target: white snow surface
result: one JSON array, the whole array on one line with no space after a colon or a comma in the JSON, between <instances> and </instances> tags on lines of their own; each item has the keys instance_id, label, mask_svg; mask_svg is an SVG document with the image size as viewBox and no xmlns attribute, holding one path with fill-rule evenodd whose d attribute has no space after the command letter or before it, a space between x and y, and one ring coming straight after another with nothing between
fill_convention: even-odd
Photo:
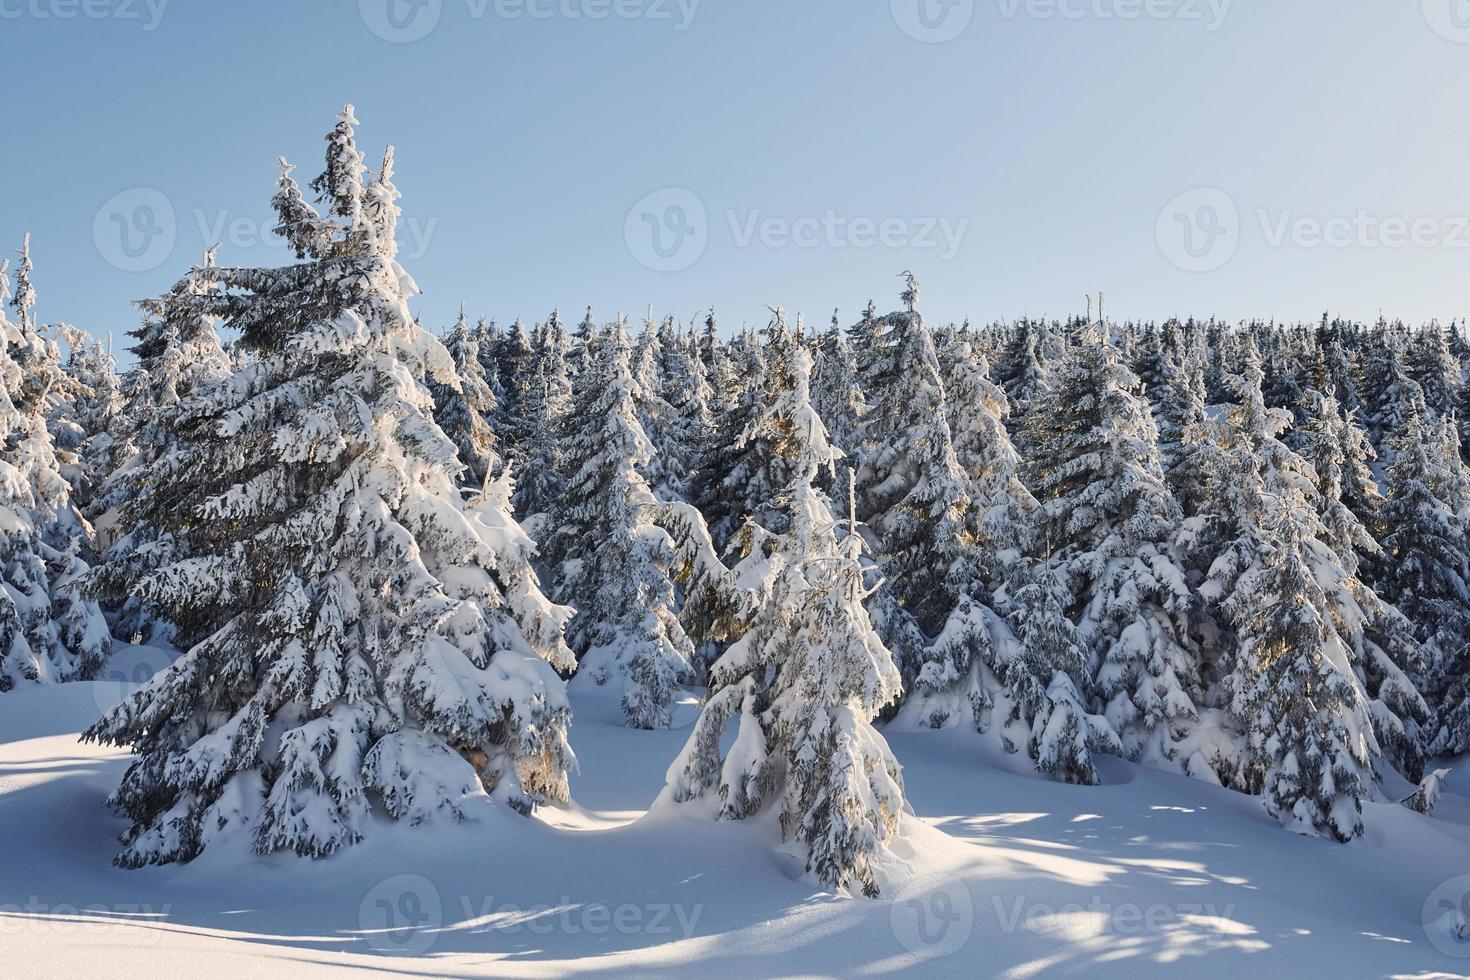
<instances>
[{"instance_id":1,"label":"white snow surface","mask_svg":"<svg viewBox=\"0 0 1470 980\"><path fill-rule=\"evenodd\" d=\"M541 808L530 820L494 803L471 808L472 820L412 826L375 817L363 843L324 860L252 855L242 842L217 842L193 863L126 871L110 864L123 823L101 805L125 769L125 752L79 743L76 735L159 665L161 650L122 646L104 681L22 689L0 697L0 975L9 980L110 977L294 977L826 976L1025 977L1060 974L1099 976L1460 976L1470 972L1470 928L1470 830L1470 769L1457 767L1432 818L1389 804L1365 804L1365 837L1347 846L1291 834L1266 815L1257 801L1206 783L1099 756L1104 785L1086 788L1050 782L961 728L921 732L888 730L915 813L905 821L904 867L877 900L834 895L815 886L767 820L712 824L691 808L650 809L698 711L692 692L677 705L672 731L626 729L614 686L573 685L571 739L581 764L570 806Z\"/></svg>"}]
</instances>

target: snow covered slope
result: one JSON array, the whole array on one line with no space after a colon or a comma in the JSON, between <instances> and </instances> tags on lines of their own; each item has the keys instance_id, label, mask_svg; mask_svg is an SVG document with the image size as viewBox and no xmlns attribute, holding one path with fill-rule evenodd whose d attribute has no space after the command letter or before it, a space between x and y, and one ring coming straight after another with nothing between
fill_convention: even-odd
<instances>
[{"instance_id":1,"label":"snow covered slope","mask_svg":"<svg viewBox=\"0 0 1470 980\"><path fill-rule=\"evenodd\" d=\"M573 741L584 771L571 783L576 804L525 819L500 808L472 822L421 828L376 823L366 843L319 862L213 846L193 864L124 872L109 864L121 824L100 806L124 768L122 752L78 744L76 735L127 686L100 681L24 690L0 698L0 975L9 980L82 977L303 977L322 973L345 977L886 975L1025 977L1058 971L1107 976L1173 975L1452 976L1470 972L1470 946L1451 937L1454 911L1468 902L1470 875L1470 774L1456 773L1433 820L1393 806L1368 806L1365 838L1349 846L1294 836L1266 817L1256 802L1211 786L1104 758L1102 787L1069 787L1035 777L1015 758L992 758L963 733L890 733L915 810L908 884L875 901L834 897L810 885L796 859L770 850L767 827L705 824L682 812L647 811L696 711L692 700L680 704L673 732L625 729L614 692L575 684ZM123 670L145 675L154 652L134 648L119 655Z\"/></svg>"}]
</instances>

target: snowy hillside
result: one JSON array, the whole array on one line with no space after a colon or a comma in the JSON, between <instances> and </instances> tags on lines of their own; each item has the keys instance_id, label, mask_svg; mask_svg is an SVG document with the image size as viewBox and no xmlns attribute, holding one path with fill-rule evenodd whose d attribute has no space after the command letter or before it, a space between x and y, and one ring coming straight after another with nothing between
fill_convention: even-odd
<instances>
[{"instance_id":1,"label":"snowy hillside","mask_svg":"<svg viewBox=\"0 0 1470 980\"><path fill-rule=\"evenodd\" d=\"M572 780L572 805L542 808L531 821L492 803L470 822L411 829L380 820L365 843L322 862L253 855L247 847L213 847L191 864L127 871L112 867L113 835L126 828L101 806L124 769L125 753L78 744L76 735L123 691L106 680L23 690L7 695L0 718L0 823L8 841L0 871L0 950L8 980L147 975L168 979L204 976L347 976L704 976L827 975L1032 976L1058 971L1100 976L1409 976L1458 975L1470 970L1470 943L1456 944L1442 923L1422 924L1425 903L1465 893L1435 889L1470 867L1457 859L1470 843L1470 796L1451 787L1430 819L1395 806L1366 805L1364 837L1347 846L1281 832L1256 799L1115 759L1101 759L1103 786L1071 787L1040 778L1012 757L986 758L973 738L948 732L889 733L915 811L902 852L913 880L879 900L834 897L803 876L800 858L773 856L762 828L647 812L695 714L692 698L678 704L674 730L650 732L625 728L617 701L604 689L574 683L572 740L585 774ZM158 652L129 648L118 655L119 670L144 676L157 665Z\"/></svg>"},{"instance_id":2,"label":"snowy hillside","mask_svg":"<svg viewBox=\"0 0 1470 980\"><path fill-rule=\"evenodd\" d=\"M394 147L369 169L349 104L326 135L323 171L303 184L281 158L271 204L290 264L224 265L213 248L165 293L140 302L129 371L84 331L39 319L28 236L0 304L0 889L1 975L304 974L325 965L399 974L1006 975L1170 971L1427 975L1470 962L1470 777L1453 771L1470 747L1470 349L1460 324L1110 323L1090 297L1085 318L929 325L915 273L898 276L898 308L816 331L775 305L765 330L723 334L716 316L628 318L457 323L441 338L424 327L399 249Z\"/></svg>"}]
</instances>

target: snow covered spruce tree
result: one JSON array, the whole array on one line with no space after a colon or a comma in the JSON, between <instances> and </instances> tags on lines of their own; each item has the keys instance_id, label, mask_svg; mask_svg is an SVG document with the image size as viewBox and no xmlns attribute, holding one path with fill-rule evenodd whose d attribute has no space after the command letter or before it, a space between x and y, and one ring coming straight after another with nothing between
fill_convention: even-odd
<instances>
[{"instance_id":1,"label":"snow covered spruce tree","mask_svg":"<svg viewBox=\"0 0 1470 980\"><path fill-rule=\"evenodd\" d=\"M955 455L969 483L971 503L976 516L973 528L980 551L982 582L993 593L1006 585L1005 569L1018 558L1026 542L1029 517L1038 503L1021 479L1021 460L1012 442L1006 421L1010 407L1003 391L990 380L988 366L966 332L953 333L938 352L941 365L949 364L950 381L946 384L947 413Z\"/></svg>"},{"instance_id":2,"label":"snow covered spruce tree","mask_svg":"<svg viewBox=\"0 0 1470 980\"><path fill-rule=\"evenodd\" d=\"M1000 730L1002 745L1012 753L1025 745L1038 770L1063 782L1095 786L1101 781L1092 758L1093 752L1118 753L1122 744L1105 718L1088 713L1077 678L1086 676L1088 653L1085 643L1066 613L1074 601L1065 575L1045 562L1033 562L1017 579L1010 618L1019 644L998 659L997 673L1003 685L1005 712Z\"/></svg>"},{"instance_id":3,"label":"snow covered spruce tree","mask_svg":"<svg viewBox=\"0 0 1470 980\"><path fill-rule=\"evenodd\" d=\"M783 837L805 845L807 870L828 886L879 895L883 865L906 808L898 765L872 721L899 693L899 676L891 656L872 627L863 605L862 540L853 524L844 525L834 515L828 498L813 486L817 473L839 457L809 401L810 355L778 318L770 341L770 396L757 427L784 434L772 448L792 477L780 497L785 519L780 533L750 524L742 534L747 554L736 572L725 569L714 555L697 512L685 507L684 550L702 539L697 563L703 586L743 594L732 605L749 610L736 641L713 666L710 695L685 747L670 769L661 802L703 806L721 819L745 819L776 808ZM737 719L737 734L726 752L721 735Z\"/></svg>"},{"instance_id":4,"label":"snow covered spruce tree","mask_svg":"<svg viewBox=\"0 0 1470 980\"><path fill-rule=\"evenodd\" d=\"M710 405L713 393L705 366L694 346L694 337L676 332L672 319L666 319L659 328L659 344L662 360L658 375L661 387L659 393L662 404L667 407L659 432L660 439L654 447L657 458L649 480L656 495L661 500L688 500L703 451L714 433L714 417Z\"/></svg>"},{"instance_id":5,"label":"snow covered spruce tree","mask_svg":"<svg viewBox=\"0 0 1470 980\"><path fill-rule=\"evenodd\" d=\"M1305 392L1303 407L1304 420L1297 438L1303 457L1312 466L1324 542L1336 553L1348 572L1355 576L1369 563L1375 563L1383 553L1371 529L1382 526L1384 501L1371 469L1371 461L1377 458L1365 432L1334 395L1312 389Z\"/></svg>"},{"instance_id":6,"label":"snow covered spruce tree","mask_svg":"<svg viewBox=\"0 0 1470 980\"><path fill-rule=\"evenodd\" d=\"M717 544L723 548L748 519L779 534L786 516L775 499L795 475L789 460L778 452L778 444L788 436L768 409L774 396L766 352L748 335L731 343L733 367L728 383L736 390L724 395L716 388L716 400L727 405L717 418L711 445L703 457L695 482L694 502L705 517ZM773 310L773 331L789 335L782 310Z\"/></svg>"},{"instance_id":7,"label":"snow covered spruce tree","mask_svg":"<svg viewBox=\"0 0 1470 980\"><path fill-rule=\"evenodd\" d=\"M1303 398L1304 425L1298 437L1307 455L1317 519L1310 531L1336 561L1336 567L1319 560L1312 566L1330 601L1334 624L1351 650L1357 679L1370 700L1378 743L1388 761L1412 782L1422 775L1425 747L1423 727L1430 710L1413 678L1424 676L1424 651L1409 619L1370 585L1362 571L1366 563L1381 564L1385 557L1368 524L1354 510L1350 501L1381 523L1382 501L1367 462L1372 453L1365 434L1332 397L1310 389ZM1449 458L1459 463L1452 447Z\"/></svg>"},{"instance_id":8,"label":"snow covered spruce tree","mask_svg":"<svg viewBox=\"0 0 1470 980\"><path fill-rule=\"evenodd\" d=\"M478 356L481 372L495 399L496 409L493 417L487 420L503 445L507 431L506 414L507 389L499 373L497 357L502 339L502 333L494 321L482 317L477 320L472 334L478 346ZM502 463L506 460L502 454Z\"/></svg>"},{"instance_id":9,"label":"snow covered spruce tree","mask_svg":"<svg viewBox=\"0 0 1470 980\"><path fill-rule=\"evenodd\" d=\"M1066 610L1088 653L1087 689L1121 739L1127 756L1195 774L1209 767L1183 746L1198 719L1200 681L1189 628L1194 599L1172 545L1182 515L1164 480L1155 425L1137 379L1108 338L1102 322L1093 321L1072 344L1030 415L1031 484L1042 505L1036 516L1034 550L1063 576L1071 601Z\"/></svg>"},{"instance_id":10,"label":"snow covered spruce tree","mask_svg":"<svg viewBox=\"0 0 1470 980\"><path fill-rule=\"evenodd\" d=\"M1402 349L1405 342L1403 326L1380 325L1375 342L1368 346L1363 365L1365 402L1369 434L1380 457L1386 463L1392 460L1392 436L1407 426L1409 419L1416 410L1416 402L1423 403L1423 390L1410 375Z\"/></svg>"},{"instance_id":11,"label":"snow covered spruce tree","mask_svg":"<svg viewBox=\"0 0 1470 980\"><path fill-rule=\"evenodd\" d=\"M988 379L985 363L974 354L966 333L953 333L940 360L949 362L953 385L945 391L955 454L966 478L971 512L966 521L974 581L939 636L928 646L903 710L927 725L938 726L957 716L966 717L981 734L994 730L1003 748L1012 753L1026 749L1041 771L1071 782L1097 782L1091 751L1117 751L1118 745L1107 725L1088 717L1075 679L1085 676L1085 653L1064 613L1069 604L1055 575L1023 556L1036 501L1019 477L1020 463L1003 420L1009 408L1004 393Z\"/></svg>"},{"instance_id":12,"label":"snow covered spruce tree","mask_svg":"<svg viewBox=\"0 0 1470 980\"><path fill-rule=\"evenodd\" d=\"M36 297L30 282L29 239L27 235L13 306L18 318L13 322L4 315L3 302L9 295L8 263L0 263L0 586L0 693L28 683L52 683L93 678L112 653L112 638L99 607L82 592L87 568L79 555L91 531L71 501L71 489L63 477L46 419L62 377L56 349L36 331L32 309Z\"/></svg>"},{"instance_id":13,"label":"snow covered spruce tree","mask_svg":"<svg viewBox=\"0 0 1470 980\"><path fill-rule=\"evenodd\" d=\"M172 420L181 403L227 377L231 368L218 336L215 302L219 290L215 274L216 252L212 249L204 253L200 263L163 295L137 302L143 323L129 334L135 342L131 350L136 360L133 368L121 379L122 415L129 423L127 445L114 452L120 466L108 474L104 496L107 507L116 507L140 490L127 476L167 452L173 443Z\"/></svg>"},{"instance_id":14,"label":"snow covered spruce tree","mask_svg":"<svg viewBox=\"0 0 1470 980\"><path fill-rule=\"evenodd\" d=\"M1470 539L1463 514L1448 497L1446 471L1461 464L1451 448L1435 437L1431 421L1417 410L1396 438L1394 460L1387 473L1387 494L1382 506L1383 537L1379 581L1384 592L1411 621L1424 649L1424 692L1433 710L1425 747L1429 753L1457 755L1470 748L1470 586L1465 579L1470 567Z\"/></svg>"},{"instance_id":15,"label":"snow covered spruce tree","mask_svg":"<svg viewBox=\"0 0 1470 980\"><path fill-rule=\"evenodd\" d=\"M4 321L4 341L15 367L9 380L11 400L26 418L39 417L47 429L45 446L37 446L36 467L31 471L40 482L38 498L45 509L41 524L47 543L64 551L76 546L79 551L90 549L92 530L75 505L75 493L64 477L77 463L76 453L67 447L81 441L82 432L61 409L80 395L77 383L65 371L57 345L38 324L34 311L38 296L31 280L33 266L30 251L30 234L26 234L19 253L12 304L16 319ZM8 280L3 289L9 292Z\"/></svg>"},{"instance_id":16,"label":"snow covered spruce tree","mask_svg":"<svg viewBox=\"0 0 1470 980\"><path fill-rule=\"evenodd\" d=\"M715 440L721 416L734 405L742 391L730 353L729 347L720 336L716 311L712 307L705 316L698 352L705 369L710 388L709 407L713 417L714 428L710 433L710 440Z\"/></svg>"},{"instance_id":17,"label":"snow covered spruce tree","mask_svg":"<svg viewBox=\"0 0 1470 980\"><path fill-rule=\"evenodd\" d=\"M1193 449L1186 436L1189 427L1197 424L1205 418L1204 352L1202 338L1186 332L1180 339L1181 349L1176 353L1166 352L1158 368L1157 386L1153 391L1153 414L1158 434L1159 454L1166 481L1186 516L1192 516L1200 507L1203 488Z\"/></svg>"},{"instance_id":18,"label":"snow covered spruce tree","mask_svg":"<svg viewBox=\"0 0 1470 980\"><path fill-rule=\"evenodd\" d=\"M860 464L862 456L861 420L866 408L866 398L859 379L858 361L839 323L837 314L834 310L830 331L817 344L811 387L813 406L829 428L832 440L854 465Z\"/></svg>"},{"instance_id":19,"label":"snow covered spruce tree","mask_svg":"<svg viewBox=\"0 0 1470 980\"><path fill-rule=\"evenodd\" d=\"M535 351L523 322L518 317L509 330L501 331L493 322L482 336L489 360L485 376L495 378L494 389L497 400L497 416L492 421L492 428L501 440L499 450L502 457L510 466L513 474L519 474L524 459L523 446L535 432L528 424L526 413L528 400L537 383Z\"/></svg>"},{"instance_id":20,"label":"snow covered spruce tree","mask_svg":"<svg viewBox=\"0 0 1470 980\"><path fill-rule=\"evenodd\" d=\"M175 426L183 403L229 376L229 363L219 341L213 306L219 293L214 271L215 252L205 252L201 263L162 296L138 302L144 322L132 332L136 365L123 379L121 389L124 404L120 414L126 425L112 445L114 463L95 502L99 542L105 546L104 559L93 571L90 584L109 608L115 633L122 637L146 637L159 625L167 632L173 625L154 623L130 585L144 569L180 559L187 554L187 534L167 531L148 522L149 496L157 489L152 481L158 476L150 466L174 451L177 437Z\"/></svg>"},{"instance_id":21,"label":"snow covered spruce tree","mask_svg":"<svg viewBox=\"0 0 1470 980\"><path fill-rule=\"evenodd\" d=\"M19 250L13 297L7 280L4 289L15 318L7 324L7 341L18 364L26 369L23 389L18 393L26 403L33 402L50 417L63 404L79 395L79 388L66 372L54 336L57 332L64 332L76 337L86 336L79 331L59 325L44 328L34 313L38 298L32 278L34 267L30 249L30 235L26 232Z\"/></svg>"},{"instance_id":22,"label":"snow covered spruce tree","mask_svg":"<svg viewBox=\"0 0 1470 980\"><path fill-rule=\"evenodd\" d=\"M33 420L26 418L12 403L7 390L0 390L0 435L6 441L0 463L0 520L0 557L3 561L3 589L0 593L0 693L25 683L53 683L85 676L99 668L102 663L83 663L61 644L52 616L51 581L46 558L55 558L55 552L45 544L37 518L45 513L36 498L33 474L37 456L45 459L47 440L37 435ZM0 369L11 378L17 373L12 359L0 351Z\"/></svg>"},{"instance_id":23,"label":"snow covered spruce tree","mask_svg":"<svg viewBox=\"0 0 1470 980\"><path fill-rule=\"evenodd\" d=\"M1262 372L1253 339L1245 337L1240 373L1224 379L1236 399L1190 434L1209 449L1210 507L1185 535L1207 573L1200 591L1230 633L1211 674L1219 680L1219 696L1241 734L1237 757L1227 746L1214 761L1223 781L1244 792L1262 795L1269 811L1289 827L1346 840L1361 834L1361 800L1371 797L1380 749L1374 722L1388 730L1392 710L1381 701L1370 703L1360 671L1369 659L1381 674L1395 673L1390 657L1369 636L1365 612L1356 600L1368 596L1324 542L1310 466L1277 438L1290 421L1285 410L1266 408L1260 387ZM1396 680L1391 691L1404 693Z\"/></svg>"},{"instance_id":24,"label":"snow covered spruce tree","mask_svg":"<svg viewBox=\"0 0 1470 980\"><path fill-rule=\"evenodd\" d=\"M631 377L639 421L653 449L653 456L644 464L648 480L658 500L686 500L696 466L711 434L712 419L701 411L711 393L706 384L690 372L694 370L693 357L682 354L684 341L671 317L656 326L651 308L631 354Z\"/></svg>"},{"instance_id":25,"label":"snow covered spruce tree","mask_svg":"<svg viewBox=\"0 0 1470 980\"><path fill-rule=\"evenodd\" d=\"M457 385L430 382L429 388L434 400L434 420L455 444L459 459L465 468L462 482L470 487L481 488L491 474L491 461L496 458L495 448L496 438L487 421L496 414L497 403L493 390L486 380L479 356L479 339L462 308L457 321L443 341L455 366Z\"/></svg>"},{"instance_id":26,"label":"snow covered spruce tree","mask_svg":"<svg viewBox=\"0 0 1470 980\"><path fill-rule=\"evenodd\" d=\"M1409 337L1405 354L1405 368L1422 389L1427 406L1438 415L1446 415L1453 410L1462 375L1461 365L1452 351L1448 332L1437 322L1433 322Z\"/></svg>"},{"instance_id":27,"label":"snow covered spruce tree","mask_svg":"<svg viewBox=\"0 0 1470 980\"><path fill-rule=\"evenodd\" d=\"M931 657L943 662L931 672L943 673L945 688L967 675L974 645L985 642L986 633L972 594L981 584L969 480L960 465L951 440L945 393L932 335L916 308L918 287L910 274L903 296L904 310L880 318L874 337L874 361L869 377L871 405L862 425L863 440L868 448L858 476L860 517L878 539L877 550L885 581L878 604L880 632L897 655L904 678L911 684ZM944 634L944 650L930 650L931 643Z\"/></svg>"},{"instance_id":28,"label":"snow covered spruce tree","mask_svg":"<svg viewBox=\"0 0 1470 980\"><path fill-rule=\"evenodd\" d=\"M48 423L58 447L66 451L68 462L61 471L72 489L75 505L90 520L100 514L97 498L114 462L117 451L114 444L125 437L125 404L114 359L105 345L80 329L68 324L56 324L48 331L67 347L68 354L63 366L68 382L65 396L59 399L50 411Z\"/></svg>"},{"instance_id":29,"label":"snow covered spruce tree","mask_svg":"<svg viewBox=\"0 0 1470 980\"><path fill-rule=\"evenodd\" d=\"M547 323L537 328L533 339L530 378L522 387L519 412L520 426L519 460L514 498L517 512L524 518L547 512L561 493L559 433L562 421L571 405L572 391L570 371L565 352L566 334L558 313L554 310Z\"/></svg>"},{"instance_id":30,"label":"snow covered spruce tree","mask_svg":"<svg viewBox=\"0 0 1470 980\"><path fill-rule=\"evenodd\" d=\"M1227 601L1239 644L1231 687L1233 711L1248 727L1248 743L1241 789L1262 794L1268 811L1288 827L1345 841L1362 834L1361 800L1369 795L1375 746L1362 697L1352 681L1346 651L1324 612L1327 601L1311 572L1302 527L1284 509L1276 508L1263 528L1268 546Z\"/></svg>"},{"instance_id":31,"label":"snow covered spruce tree","mask_svg":"<svg viewBox=\"0 0 1470 980\"><path fill-rule=\"evenodd\" d=\"M1048 381L1049 373L1043 351L1049 332L1044 322L1023 319L1013 327L995 366L994 379L1010 399L1011 415L1017 422L1024 423ZM1026 425L1017 426L1017 439L1025 439Z\"/></svg>"},{"instance_id":32,"label":"snow covered spruce tree","mask_svg":"<svg viewBox=\"0 0 1470 980\"><path fill-rule=\"evenodd\" d=\"M1331 393L1345 409L1356 417L1361 417L1362 406L1358 393L1359 372L1353 358L1348 353L1345 325L1339 320L1332 320L1325 312L1314 334L1315 347L1321 360L1322 375L1316 387L1325 393Z\"/></svg>"},{"instance_id":33,"label":"snow covered spruce tree","mask_svg":"<svg viewBox=\"0 0 1470 980\"><path fill-rule=\"evenodd\" d=\"M494 482L474 505L462 501L454 445L433 422L423 375L451 385L454 365L441 344L417 326L406 305L413 283L395 260L396 199L390 150L374 180L365 173L350 105L327 140L326 170L311 184L322 210L308 202L284 163L274 203L281 235L302 261L285 267L219 269L222 313L257 355L228 381L186 400L177 423L177 448L152 465L159 491L151 495L147 519L165 531L188 531L191 555L141 574L134 587L159 615L190 624L199 640L174 664L86 733L88 740L133 746L136 757L109 802L131 821L118 862L130 866L189 860L222 835L247 836L257 851L323 856L363 838L372 806L414 824L442 813L466 818L486 793L520 810L567 796L569 710L557 671L574 664L561 636L568 611L543 597L530 564L534 546L510 516L507 481Z\"/></svg>"},{"instance_id":34,"label":"snow covered spruce tree","mask_svg":"<svg viewBox=\"0 0 1470 980\"><path fill-rule=\"evenodd\" d=\"M657 502L640 469L654 453L637 417L627 335L621 320L584 366L577 380L574 409L567 416L561 434L564 488L551 513L547 552L554 576L554 594L578 610L567 630L568 641L580 659L579 669L600 685L618 679L623 691L622 704L629 726L646 729L668 727L677 684L689 679L693 646L679 623L675 609L675 590L666 570L673 554L671 538L651 522Z\"/></svg>"}]
</instances>

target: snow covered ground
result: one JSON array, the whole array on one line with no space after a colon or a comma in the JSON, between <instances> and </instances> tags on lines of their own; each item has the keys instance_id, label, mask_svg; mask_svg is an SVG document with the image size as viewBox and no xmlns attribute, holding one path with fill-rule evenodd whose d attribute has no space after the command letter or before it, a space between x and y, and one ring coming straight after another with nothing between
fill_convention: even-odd
<instances>
[{"instance_id":1,"label":"snow covered ground","mask_svg":"<svg viewBox=\"0 0 1470 980\"><path fill-rule=\"evenodd\" d=\"M0 971L5 980L83 977L298 977L322 973L346 977L886 975L1026 977L1055 972L1101 975L1314 976L1460 976L1470 971L1470 943L1453 939L1454 911L1470 904L1470 863L1470 772L1456 772L1433 819L1385 804L1367 808L1365 838L1348 846L1294 836L1269 819L1254 801L1211 786L1105 758L1103 787L1070 787L1036 777L1017 758L993 758L963 733L889 733L916 813L910 828L909 877L877 900L834 897L804 881L798 859L771 850L769 826L707 824L683 813L647 812L696 712L692 699L681 705L674 732L626 730L613 694L575 683L573 742L582 764L571 808L543 809L534 820L491 809L471 823L418 828L377 823L368 841L324 862L212 846L193 864L123 872L110 864L120 823L100 805L124 770L125 754L78 743L77 734L131 685L105 681L17 691L0 697ZM117 676L147 676L162 652L130 647L118 655Z\"/></svg>"}]
</instances>

